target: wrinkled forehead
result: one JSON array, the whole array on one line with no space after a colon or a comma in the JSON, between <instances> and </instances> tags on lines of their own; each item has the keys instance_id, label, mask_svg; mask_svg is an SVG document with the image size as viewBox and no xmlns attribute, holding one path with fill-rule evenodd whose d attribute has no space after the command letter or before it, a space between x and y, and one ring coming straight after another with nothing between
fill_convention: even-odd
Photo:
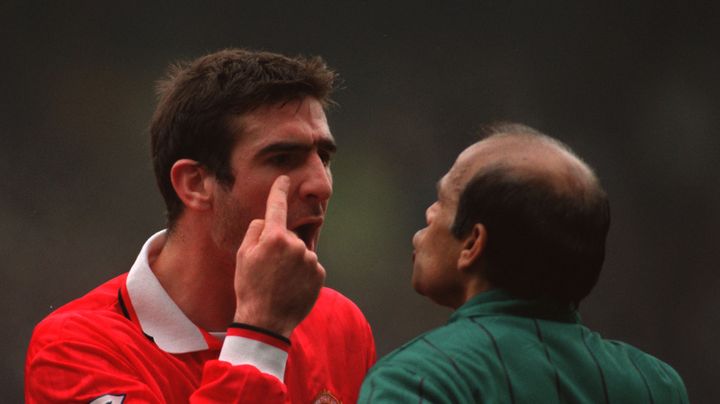
<instances>
[{"instance_id":1,"label":"wrinkled forehead","mask_svg":"<svg viewBox=\"0 0 720 404\"><path fill-rule=\"evenodd\" d=\"M474 144L463 150L457 158L450 170L446 175L444 179L448 185L454 188L462 189L467 182L479 169L485 163L492 157L486 144L481 141Z\"/></svg>"},{"instance_id":2,"label":"wrinkled forehead","mask_svg":"<svg viewBox=\"0 0 720 404\"><path fill-rule=\"evenodd\" d=\"M457 200L469 179L475 172L474 168L477 161L476 156L476 152L473 145L464 150L457 158L450 170L444 175L438 183L438 192L443 194L448 200Z\"/></svg>"}]
</instances>

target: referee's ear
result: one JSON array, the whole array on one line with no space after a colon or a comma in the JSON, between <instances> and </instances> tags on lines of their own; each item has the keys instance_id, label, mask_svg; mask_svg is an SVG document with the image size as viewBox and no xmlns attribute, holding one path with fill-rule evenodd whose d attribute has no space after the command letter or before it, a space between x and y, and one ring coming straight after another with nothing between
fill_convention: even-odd
<instances>
[{"instance_id":1,"label":"referee's ear","mask_svg":"<svg viewBox=\"0 0 720 404\"><path fill-rule=\"evenodd\" d=\"M463 272L468 272L476 267L484 250L487 238L487 232L485 226L477 222L463 241L463 245L458 258L458 269Z\"/></svg>"},{"instance_id":2,"label":"referee's ear","mask_svg":"<svg viewBox=\"0 0 720 404\"><path fill-rule=\"evenodd\" d=\"M188 159L180 159L173 164L170 173L171 181L176 193L187 209L196 210L209 210L212 206L212 202L213 188L216 184L214 178L201 164L196 161Z\"/></svg>"}]
</instances>

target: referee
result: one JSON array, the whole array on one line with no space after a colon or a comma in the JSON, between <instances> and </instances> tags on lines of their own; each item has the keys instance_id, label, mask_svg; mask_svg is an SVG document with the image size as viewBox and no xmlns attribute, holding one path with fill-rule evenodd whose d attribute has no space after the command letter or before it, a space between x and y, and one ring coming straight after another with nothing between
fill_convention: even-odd
<instances>
[{"instance_id":1,"label":"referee","mask_svg":"<svg viewBox=\"0 0 720 404\"><path fill-rule=\"evenodd\" d=\"M463 151L447 174L438 182L437 201L426 210L427 226L414 235L414 264L412 282L416 291L439 304L455 309L447 325L417 337L378 362L364 380L359 403L688 403L687 393L679 375L669 365L625 343L607 340L581 324L577 311L578 305L594 287L602 266L610 217L607 197L591 169L560 142L521 124L500 124L489 128L486 138Z\"/></svg>"}]
</instances>

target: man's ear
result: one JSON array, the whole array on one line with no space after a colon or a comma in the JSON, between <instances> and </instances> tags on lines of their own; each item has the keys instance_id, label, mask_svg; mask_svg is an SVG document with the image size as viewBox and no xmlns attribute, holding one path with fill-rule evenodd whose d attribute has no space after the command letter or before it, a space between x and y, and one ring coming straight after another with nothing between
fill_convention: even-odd
<instances>
[{"instance_id":1,"label":"man's ear","mask_svg":"<svg viewBox=\"0 0 720 404\"><path fill-rule=\"evenodd\" d=\"M210 209L212 203L213 188L215 184L214 178L203 166L194 160L186 159L180 159L174 163L170 171L170 175L171 181L176 193L187 209L202 210Z\"/></svg>"},{"instance_id":2,"label":"man's ear","mask_svg":"<svg viewBox=\"0 0 720 404\"><path fill-rule=\"evenodd\" d=\"M463 246L458 259L458 269L465 272L474 267L484 251L486 240L487 242L487 233L484 225L478 223L473 226L471 231L465 239L463 243Z\"/></svg>"}]
</instances>

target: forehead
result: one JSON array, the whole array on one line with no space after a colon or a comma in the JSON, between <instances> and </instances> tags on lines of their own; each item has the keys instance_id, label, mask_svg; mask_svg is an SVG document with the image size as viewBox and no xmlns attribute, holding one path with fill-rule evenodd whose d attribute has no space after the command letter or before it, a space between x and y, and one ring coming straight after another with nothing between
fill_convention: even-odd
<instances>
[{"instance_id":1,"label":"forehead","mask_svg":"<svg viewBox=\"0 0 720 404\"><path fill-rule=\"evenodd\" d=\"M478 157L480 143L476 143L466 149L459 155L451 168L438 183L438 190L447 196L453 198L457 198L472 174L476 172L478 164L479 156Z\"/></svg>"},{"instance_id":2,"label":"forehead","mask_svg":"<svg viewBox=\"0 0 720 404\"><path fill-rule=\"evenodd\" d=\"M460 194L472 176L479 172L483 167L496 161L502 158L505 153L501 148L496 139L487 139L473 144L461 152L451 168L438 184L438 189L447 197L451 199L459 199Z\"/></svg>"},{"instance_id":3,"label":"forehead","mask_svg":"<svg viewBox=\"0 0 720 404\"><path fill-rule=\"evenodd\" d=\"M230 125L233 131L238 134L237 144L246 146L253 145L260 147L283 139L306 143L316 143L320 141L335 141L330 131L324 109L321 103L314 98L308 97L303 99L293 100L283 103L262 106L239 117L231 119Z\"/></svg>"},{"instance_id":4,"label":"forehead","mask_svg":"<svg viewBox=\"0 0 720 404\"><path fill-rule=\"evenodd\" d=\"M462 179L467 171L467 165L458 165L457 161L452 167L436 184L437 192L439 199L445 200L451 202L457 201L464 186Z\"/></svg>"}]
</instances>

